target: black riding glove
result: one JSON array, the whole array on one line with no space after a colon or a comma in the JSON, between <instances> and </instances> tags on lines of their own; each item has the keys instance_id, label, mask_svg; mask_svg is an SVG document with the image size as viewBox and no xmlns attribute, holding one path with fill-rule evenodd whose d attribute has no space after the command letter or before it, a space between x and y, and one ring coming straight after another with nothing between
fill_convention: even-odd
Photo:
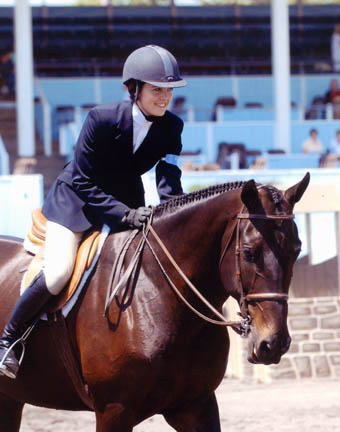
<instances>
[{"instance_id":1,"label":"black riding glove","mask_svg":"<svg viewBox=\"0 0 340 432\"><path fill-rule=\"evenodd\" d=\"M152 209L147 207L138 207L140 208L128 210L125 217L123 217L122 222L124 225L131 229L136 229L134 228L140 229L146 223L148 218L151 214L152 213Z\"/></svg>"}]
</instances>

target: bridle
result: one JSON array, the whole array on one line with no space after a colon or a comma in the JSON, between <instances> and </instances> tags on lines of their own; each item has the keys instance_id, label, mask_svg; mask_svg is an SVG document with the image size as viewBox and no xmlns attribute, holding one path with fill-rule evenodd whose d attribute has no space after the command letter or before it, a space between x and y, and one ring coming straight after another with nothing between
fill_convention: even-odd
<instances>
[{"instance_id":1,"label":"bridle","mask_svg":"<svg viewBox=\"0 0 340 432\"><path fill-rule=\"evenodd\" d=\"M249 333L251 321L251 317L248 308L249 303L256 302L267 301L288 302L288 294L282 293L275 293L271 292L265 293L259 293L247 294L242 282L241 269L240 231L240 226L241 220L247 219L248 220L257 219L269 221L272 220L290 220L294 219L294 215L282 215L278 214L272 215L247 213L243 213L244 207L243 207L240 213L237 214L236 221L236 225L233 227L233 231L226 244L221 255L219 266L220 268L236 228L235 264L235 273L239 287L240 297L239 301L241 313L240 312L241 320L241 332L234 328L234 330L244 336L245 336ZM254 285L258 273L256 271L252 285Z\"/></svg>"},{"instance_id":2,"label":"bridle","mask_svg":"<svg viewBox=\"0 0 340 432\"><path fill-rule=\"evenodd\" d=\"M236 274L240 290L240 321L231 321L226 319L199 291L192 283L183 272L170 253L152 226L153 215L149 218L148 222L143 228L142 238L138 246L133 259L119 282L107 298L104 315L107 316L109 308L114 298L122 287L129 279L136 265L146 242L163 274L176 294L187 307L198 316L206 321L216 325L229 326L239 334L245 338L250 331L251 317L248 310L248 303L264 301L271 301L286 302L288 299L288 294L280 293L266 293L246 294L244 287L242 283L240 260L240 220L245 219L282 220L293 219L295 215L274 215L243 213L243 209L237 215L236 220L231 233L221 255L219 265L220 267L232 240L236 228L236 239L235 256ZM176 286L164 268L158 256L148 238L150 232L166 256L177 272L191 290L220 320L213 319L203 314L191 305Z\"/></svg>"}]
</instances>

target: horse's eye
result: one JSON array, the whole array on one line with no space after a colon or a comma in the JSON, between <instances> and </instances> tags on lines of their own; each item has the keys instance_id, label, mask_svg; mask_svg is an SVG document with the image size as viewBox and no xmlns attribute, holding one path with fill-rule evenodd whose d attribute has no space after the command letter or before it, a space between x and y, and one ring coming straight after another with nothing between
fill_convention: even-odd
<instances>
[{"instance_id":1,"label":"horse's eye","mask_svg":"<svg viewBox=\"0 0 340 432\"><path fill-rule=\"evenodd\" d=\"M246 261L250 262L254 262L255 260L255 255L254 251L250 248L244 248L243 251L243 256Z\"/></svg>"}]
</instances>

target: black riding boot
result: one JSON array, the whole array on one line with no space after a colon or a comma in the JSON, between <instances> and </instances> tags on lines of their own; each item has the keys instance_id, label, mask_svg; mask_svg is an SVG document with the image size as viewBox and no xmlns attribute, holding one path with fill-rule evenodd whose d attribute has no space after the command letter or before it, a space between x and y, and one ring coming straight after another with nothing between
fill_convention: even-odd
<instances>
[{"instance_id":1,"label":"black riding boot","mask_svg":"<svg viewBox=\"0 0 340 432\"><path fill-rule=\"evenodd\" d=\"M17 350L13 349L8 352L8 348L17 340L21 337L24 332L32 322L37 315L42 312L43 307L52 296L52 294L47 290L44 273L41 271L33 280L29 287L24 292L17 303L5 327L4 332L0 341L0 375L5 375L11 378L15 379L19 368L19 361L15 352ZM7 352L9 353L2 364L2 360Z\"/></svg>"}]
</instances>

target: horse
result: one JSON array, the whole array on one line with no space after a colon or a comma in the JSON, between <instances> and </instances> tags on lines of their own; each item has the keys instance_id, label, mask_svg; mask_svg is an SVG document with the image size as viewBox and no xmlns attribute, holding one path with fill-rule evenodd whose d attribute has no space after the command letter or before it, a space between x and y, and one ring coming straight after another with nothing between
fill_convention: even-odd
<instances>
[{"instance_id":1,"label":"horse","mask_svg":"<svg viewBox=\"0 0 340 432\"><path fill-rule=\"evenodd\" d=\"M152 220L144 230L137 233L126 253L123 268L127 268L136 248L145 240L128 283L110 297L113 265L118 254L117 239L125 239L129 232L111 234L107 237L95 269L76 304L64 320L76 364L92 405L79 395L53 340L55 313L52 320L39 320L29 336L25 355L16 381L0 376L0 431L19 432L24 403L43 407L73 411L94 410L97 432L130 432L139 423L156 414L162 414L170 426L178 432L220 432L221 428L215 391L225 375L229 349L228 325L249 338L248 360L253 363L277 364L290 347L290 338L287 326L288 291L294 265L301 248L293 213L294 204L300 200L309 182L308 172L301 181L283 192L271 185L256 184L254 180L216 185L180 196L154 207ZM24 250L21 239L2 237L0 251L0 331L18 299L22 274L33 258ZM223 305L230 295L240 303L240 322L229 322L223 313Z\"/></svg>"}]
</instances>

